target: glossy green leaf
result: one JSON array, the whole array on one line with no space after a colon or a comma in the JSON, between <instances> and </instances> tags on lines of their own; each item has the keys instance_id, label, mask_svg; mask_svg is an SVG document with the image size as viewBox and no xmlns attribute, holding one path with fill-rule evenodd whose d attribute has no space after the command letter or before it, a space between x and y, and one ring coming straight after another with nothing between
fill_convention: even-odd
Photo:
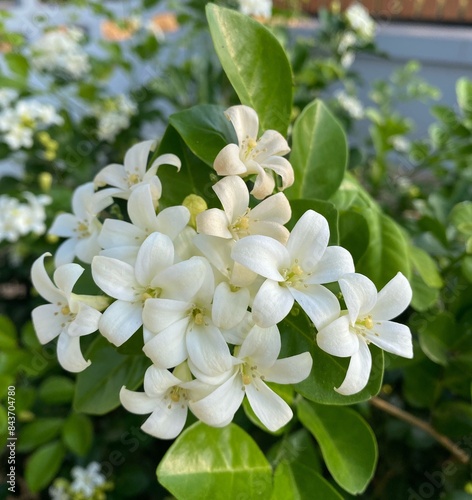
<instances>
[{"instance_id":1,"label":"glossy green leaf","mask_svg":"<svg viewBox=\"0 0 472 500\"><path fill-rule=\"evenodd\" d=\"M242 104L250 106L258 113L261 130L275 129L285 136L290 122L292 99L292 74L289 62L284 50L272 33L258 22L233 10L209 4L206 9L208 22L215 49L225 73L237 94Z\"/></svg>"},{"instance_id":2,"label":"glossy green leaf","mask_svg":"<svg viewBox=\"0 0 472 500\"><path fill-rule=\"evenodd\" d=\"M144 373L150 362L143 355L126 356L118 353L115 348L102 337L98 337L92 344L84 357L91 360L91 364L85 371L78 373L73 405L76 412L97 415L103 415L119 406L119 391L123 385L132 390L136 389L143 380Z\"/></svg>"},{"instance_id":3,"label":"glossy green leaf","mask_svg":"<svg viewBox=\"0 0 472 500\"><path fill-rule=\"evenodd\" d=\"M363 492L372 478L375 470L378 456L377 443L372 429L357 412L349 408L315 404L301 399L298 405L298 415L301 422L313 435L319 444L328 470L339 485L351 494L358 494Z\"/></svg>"},{"instance_id":4,"label":"glossy green leaf","mask_svg":"<svg viewBox=\"0 0 472 500\"><path fill-rule=\"evenodd\" d=\"M29 64L27 59L21 54L15 52L11 52L4 55L5 60L8 66L12 73L13 73L22 80L24 80L27 78L29 71Z\"/></svg>"},{"instance_id":5,"label":"glossy green leaf","mask_svg":"<svg viewBox=\"0 0 472 500\"><path fill-rule=\"evenodd\" d=\"M441 288L444 284L436 263L430 255L420 248L412 245L409 249L410 257L414 271L415 269L427 285L433 288Z\"/></svg>"},{"instance_id":6,"label":"glossy green leaf","mask_svg":"<svg viewBox=\"0 0 472 500\"><path fill-rule=\"evenodd\" d=\"M28 452L43 444L48 442L55 438L59 435L64 424L64 419L60 418L38 418L38 419L23 426L18 436L18 450L22 452Z\"/></svg>"},{"instance_id":7,"label":"glossy green leaf","mask_svg":"<svg viewBox=\"0 0 472 500\"><path fill-rule=\"evenodd\" d=\"M220 106L208 104L202 104L180 112L171 115L169 119L170 124L176 129L186 144L194 154L211 167L217 155L228 143L237 143L237 138L231 123L224 115L224 108Z\"/></svg>"},{"instance_id":8,"label":"glossy green leaf","mask_svg":"<svg viewBox=\"0 0 472 500\"><path fill-rule=\"evenodd\" d=\"M313 366L310 375L303 381L294 386L297 392L312 401L324 404L339 405L346 405L367 400L379 392L382 384L384 365L382 351L371 344L370 348L373 357L372 364L372 369L369 381L366 387L358 393L350 396L343 396L333 389L340 386L346 375L349 358L341 358L330 355L320 349L315 342L315 329L308 321L304 313L300 310L297 315L289 314L279 326L282 342L282 348L280 357L286 357L308 351L312 354ZM298 310L296 305L294 312Z\"/></svg>"},{"instance_id":9,"label":"glossy green leaf","mask_svg":"<svg viewBox=\"0 0 472 500\"><path fill-rule=\"evenodd\" d=\"M304 109L294 124L292 140L292 151L290 155L290 161L293 167L295 175L295 184L286 190L287 196L291 199L302 198L327 200L336 192L342 182L347 164L348 154L347 140L344 131L339 123L322 101L316 100Z\"/></svg>"},{"instance_id":10,"label":"glossy green leaf","mask_svg":"<svg viewBox=\"0 0 472 500\"><path fill-rule=\"evenodd\" d=\"M198 500L209 497L213 500L224 500L235 498L268 499L272 490L272 470L264 455L251 437L234 423L222 428L213 428L197 422L182 433L170 448L157 468L158 481L179 500Z\"/></svg>"},{"instance_id":11,"label":"glossy green leaf","mask_svg":"<svg viewBox=\"0 0 472 500\"><path fill-rule=\"evenodd\" d=\"M291 230L295 224L307 210L313 210L322 215L327 219L329 226L330 234L329 245L339 245L339 216L338 211L333 203L322 200L311 200L297 199L290 202L292 210L292 216L290 221L286 226Z\"/></svg>"},{"instance_id":12,"label":"glossy green leaf","mask_svg":"<svg viewBox=\"0 0 472 500\"><path fill-rule=\"evenodd\" d=\"M437 301L439 297L440 293L438 288L433 288L427 285L423 279L418 274L414 273L409 280L412 287L413 295L411 305L416 311L422 312L427 310L433 306Z\"/></svg>"},{"instance_id":13,"label":"glossy green leaf","mask_svg":"<svg viewBox=\"0 0 472 500\"><path fill-rule=\"evenodd\" d=\"M317 473L321 473L321 466L320 457L317 450L315 450L313 439L304 427L292 433L287 433L268 451L267 456L274 468L282 462L288 463L292 468L299 469L305 468L310 471Z\"/></svg>"},{"instance_id":14,"label":"glossy green leaf","mask_svg":"<svg viewBox=\"0 0 472 500\"><path fill-rule=\"evenodd\" d=\"M85 415L73 413L66 420L62 432L63 441L67 448L77 455L84 456L88 453L92 444L93 436L93 426L90 418Z\"/></svg>"},{"instance_id":15,"label":"glossy green leaf","mask_svg":"<svg viewBox=\"0 0 472 500\"><path fill-rule=\"evenodd\" d=\"M44 445L33 453L28 460L25 469L25 478L31 492L37 492L47 487L56 476L62 463L65 453L64 445L58 441Z\"/></svg>"},{"instance_id":16,"label":"glossy green leaf","mask_svg":"<svg viewBox=\"0 0 472 500\"><path fill-rule=\"evenodd\" d=\"M13 348L17 347L17 335L15 326L13 322L5 315L0 315L0 349L3 350L13 349Z\"/></svg>"},{"instance_id":17,"label":"glossy green leaf","mask_svg":"<svg viewBox=\"0 0 472 500\"><path fill-rule=\"evenodd\" d=\"M72 401L74 393L74 383L70 378L63 376L50 376L42 382L39 388L39 397L44 403L51 404L56 404L67 403Z\"/></svg>"},{"instance_id":18,"label":"glossy green leaf","mask_svg":"<svg viewBox=\"0 0 472 500\"><path fill-rule=\"evenodd\" d=\"M370 209L363 209L360 213L366 219L369 230L369 241L366 251L356 264L356 271L369 277L376 285L380 289L400 271L409 279L411 272L409 253L409 245L402 231L394 221L386 215Z\"/></svg>"}]
</instances>

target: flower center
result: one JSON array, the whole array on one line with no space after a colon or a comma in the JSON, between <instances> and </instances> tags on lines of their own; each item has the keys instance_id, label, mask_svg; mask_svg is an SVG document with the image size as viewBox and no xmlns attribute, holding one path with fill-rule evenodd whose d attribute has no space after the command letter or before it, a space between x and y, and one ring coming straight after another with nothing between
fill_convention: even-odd
<instances>
[{"instance_id":1,"label":"flower center","mask_svg":"<svg viewBox=\"0 0 472 500\"><path fill-rule=\"evenodd\" d=\"M89 225L82 221L77 224L77 228L76 229L79 234L78 237L81 238L86 238L90 236Z\"/></svg>"},{"instance_id":2,"label":"flower center","mask_svg":"<svg viewBox=\"0 0 472 500\"><path fill-rule=\"evenodd\" d=\"M136 174L130 174L128 177L128 182L129 186L131 186L137 184L140 180L140 179L139 175L135 173Z\"/></svg>"},{"instance_id":3,"label":"flower center","mask_svg":"<svg viewBox=\"0 0 472 500\"><path fill-rule=\"evenodd\" d=\"M250 223L249 212L250 214L250 209L248 208L243 215L239 216L231 226L230 229L233 235L238 238L242 236L247 236Z\"/></svg>"},{"instance_id":4,"label":"flower center","mask_svg":"<svg viewBox=\"0 0 472 500\"><path fill-rule=\"evenodd\" d=\"M371 315L368 315L363 318L363 319L356 321L356 325L358 325L361 327L363 327L369 330L372 330L374 326L374 323Z\"/></svg>"},{"instance_id":5,"label":"flower center","mask_svg":"<svg viewBox=\"0 0 472 500\"><path fill-rule=\"evenodd\" d=\"M251 157L257 156L256 155L258 151L256 148L257 146L257 141L253 138L245 137L247 138L243 141L242 148L244 160L248 160Z\"/></svg>"},{"instance_id":6,"label":"flower center","mask_svg":"<svg viewBox=\"0 0 472 500\"><path fill-rule=\"evenodd\" d=\"M244 386L243 387L243 391L245 386L251 384L255 378L259 378L264 381L264 375L261 375L258 369L257 365L255 365L251 359L246 359L248 360L241 364L239 368Z\"/></svg>"},{"instance_id":7,"label":"flower center","mask_svg":"<svg viewBox=\"0 0 472 500\"><path fill-rule=\"evenodd\" d=\"M61 312L64 316L68 316L71 312L69 307L70 306L66 305L61 308Z\"/></svg>"},{"instance_id":8,"label":"flower center","mask_svg":"<svg viewBox=\"0 0 472 500\"><path fill-rule=\"evenodd\" d=\"M284 278L284 282L281 282L280 285L285 286L292 287L303 282L306 274L302 267L299 264L298 259L295 259L294 264L289 268L282 269L281 273Z\"/></svg>"},{"instance_id":9,"label":"flower center","mask_svg":"<svg viewBox=\"0 0 472 500\"><path fill-rule=\"evenodd\" d=\"M151 298L159 298L161 293L162 293L162 289L157 287L155 288L150 287L146 288L141 297L143 301L144 301Z\"/></svg>"},{"instance_id":10,"label":"flower center","mask_svg":"<svg viewBox=\"0 0 472 500\"><path fill-rule=\"evenodd\" d=\"M199 326L204 325L205 322L204 309L198 308L199 307L194 307L191 314L192 314L193 320L195 324Z\"/></svg>"},{"instance_id":11,"label":"flower center","mask_svg":"<svg viewBox=\"0 0 472 500\"><path fill-rule=\"evenodd\" d=\"M181 403L181 407L184 408L187 404L189 398L187 389L184 389L178 386L174 386L169 389L164 398L165 401L169 400L169 404L167 406L168 409L171 409L173 404Z\"/></svg>"}]
</instances>

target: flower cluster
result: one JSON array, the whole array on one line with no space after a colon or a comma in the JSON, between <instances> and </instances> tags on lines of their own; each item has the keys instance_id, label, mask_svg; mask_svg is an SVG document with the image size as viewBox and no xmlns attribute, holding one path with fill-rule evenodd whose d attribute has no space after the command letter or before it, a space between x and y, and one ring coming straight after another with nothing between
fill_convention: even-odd
<instances>
[{"instance_id":1,"label":"flower cluster","mask_svg":"<svg viewBox=\"0 0 472 500\"><path fill-rule=\"evenodd\" d=\"M49 196L44 195L36 196L29 192L25 192L23 195L28 203L22 203L16 198L5 195L0 195L0 242L4 241L15 242L21 237L31 233L38 235L44 234L46 230L45 222L46 218L45 206L50 204L51 200Z\"/></svg>"},{"instance_id":2,"label":"flower cluster","mask_svg":"<svg viewBox=\"0 0 472 500\"><path fill-rule=\"evenodd\" d=\"M82 356L79 337L98 331L111 343L119 347L136 335L142 336L143 351L152 363L145 373L143 393L121 388L121 404L132 413L151 414L142 426L143 431L160 438L173 438L182 431L189 408L200 420L215 427L229 424L245 396L258 418L272 432L284 426L293 415L289 406L269 384L296 384L309 376L312 368L312 356L307 352L280 359L281 341L279 326L297 302L319 332L316 337L319 347L332 355L352 358L345 380L337 390L344 395L361 391L369 379L371 358L368 346L370 342L402 356L412 356L411 335L407 327L389 321L406 308L412 295L408 281L399 273L379 294L367 277L355 273L352 255L342 247L329 245L329 224L323 216L309 209L289 231L285 226L291 217L291 205L283 192L272 194L278 181L282 189L293 183L293 168L283 156L290 150L282 135L269 129L258 139L258 119L254 109L236 105L225 112L235 129L239 144L228 144L216 158L213 168L224 177L212 186L222 208L205 209L205 203L186 203L193 213L183 205L158 210L163 188L157 174L162 163L180 168L180 160L172 154L160 156L147 168L152 141L136 144L125 156L124 165L111 164L98 173L94 182L79 187L72 198L73 213L59 215L50 231L67 239L57 251L54 283L49 277L44 266L45 253L32 267L32 283L49 303L33 310L33 322L41 344L58 337L58 360L65 369L78 373L91 363ZM94 297L74 294L73 289L85 268L71 261L76 257L91 265L92 279L107 296ZM101 213L117 198L127 200L124 218L102 218ZM339 299L327 285L338 282L347 310L341 310ZM252 207L246 176L255 182L251 193L263 201ZM195 226L189 223L195 215Z\"/></svg>"},{"instance_id":3,"label":"flower cluster","mask_svg":"<svg viewBox=\"0 0 472 500\"><path fill-rule=\"evenodd\" d=\"M259 18L266 19L270 19L272 16L272 0L239 0L239 9L241 13Z\"/></svg>"},{"instance_id":4,"label":"flower cluster","mask_svg":"<svg viewBox=\"0 0 472 500\"><path fill-rule=\"evenodd\" d=\"M80 44L84 37L83 31L78 28L72 27L61 27L44 33L39 39L32 43L31 47L32 53L32 64L35 69L65 78L74 79L81 79L90 69L89 57Z\"/></svg>"},{"instance_id":5,"label":"flower cluster","mask_svg":"<svg viewBox=\"0 0 472 500\"><path fill-rule=\"evenodd\" d=\"M32 99L25 99L19 100L14 103L15 97L12 92L9 94L5 92L2 97L4 106L0 113L0 125L1 139L13 150L17 150L21 148L31 148L33 145L33 138L35 132L49 126L63 124L63 119L57 112L53 105L42 103L40 101Z\"/></svg>"},{"instance_id":6,"label":"flower cluster","mask_svg":"<svg viewBox=\"0 0 472 500\"><path fill-rule=\"evenodd\" d=\"M110 142L114 140L117 134L128 127L130 123L130 118L137 112L137 106L126 96L121 94L114 97L110 97L96 104L92 108L92 114L97 120L97 135L100 140Z\"/></svg>"}]
</instances>

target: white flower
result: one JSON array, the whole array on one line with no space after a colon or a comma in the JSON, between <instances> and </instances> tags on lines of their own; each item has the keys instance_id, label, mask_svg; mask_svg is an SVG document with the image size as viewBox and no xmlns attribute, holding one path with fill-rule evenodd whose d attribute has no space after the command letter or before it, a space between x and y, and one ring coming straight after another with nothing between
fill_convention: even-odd
<instances>
[{"instance_id":1,"label":"white flower","mask_svg":"<svg viewBox=\"0 0 472 500\"><path fill-rule=\"evenodd\" d=\"M174 166L180 169L181 163L177 156L170 154L160 155L147 170L148 156L156 141L149 140L137 144L130 148L125 155L124 161L124 165L115 164L111 164L103 168L95 177L94 182L97 187L108 185L118 188L120 190L113 196L128 199L132 190L144 183L148 183L152 189L154 206L157 206L158 201L162 193L162 186L160 181L156 174L159 166L165 164Z\"/></svg>"},{"instance_id":2,"label":"white flower","mask_svg":"<svg viewBox=\"0 0 472 500\"><path fill-rule=\"evenodd\" d=\"M106 483L106 479L104 475L100 473L100 464L96 462L92 462L85 468L76 465L70 472L74 479L70 486L70 490L75 493L81 493L86 498L92 498L93 495L98 487L102 486Z\"/></svg>"},{"instance_id":3,"label":"white flower","mask_svg":"<svg viewBox=\"0 0 472 500\"><path fill-rule=\"evenodd\" d=\"M10 103L17 99L18 97L18 92L12 89L7 88L3 88L1 89L0 90L0 107L4 108L10 105Z\"/></svg>"},{"instance_id":4,"label":"white flower","mask_svg":"<svg viewBox=\"0 0 472 500\"><path fill-rule=\"evenodd\" d=\"M273 382L281 384L290 384L297 383L303 380L309 375L312 365L312 358L308 352L282 359L277 359L281 346L280 335L277 327L261 328L254 326L243 341L241 346L237 346L235 350L235 365L229 378L225 381L215 390L207 396L197 401L190 401L190 409L201 420L210 425L217 426L224 425L231 421L246 394L249 402L256 415L269 430L276 431L288 422L292 417L292 411L286 402L264 383Z\"/></svg>"},{"instance_id":5,"label":"white flower","mask_svg":"<svg viewBox=\"0 0 472 500\"><path fill-rule=\"evenodd\" d=\"M56 253L55 260L56 266L73 261L75 256L85 263L90 263L93 257L98 254L101 248L98 242L98 238L102 225L96 215L114 202L110 195L114 194L114 190L105 190L95 193L93 183L90 182L80 186L74 192L72 198L72 206L73 214L69 213L59 214L54 221L48 233L61 237L68 238L59 247Z\"/></svg>"},{"instance_id":6,"label":"white flower","mask_svg":"<svg viewBox=\"0 0 472 500\"><path fill-rule=\"evenodd\" d=\"M354 272L354 266L352 258L348 251L341 247L335 246L328 247L329 235L329 227L325 217L309 209L299 220L293 229L285 246L273 239L263 236L249 236L236 242L232 254L233 259L267 279L262 285L255 298L252 307L254 320L259 326L266 327L277 324L288 314L295 299L317 327L325 323L340 308L335 295L321 284L337 281L343 274Z\"/></svg>"},{"instance_id":7,"label":"white flower","mask_svg":"<svg viewBox=\"0 0 472 500\"><path fill-rule=\"evenodd\" d=\"M98 138L109 142L114 140L117 134L128 127L130 123L130 117L134 115L137 111L137 106L126 96L122 94L109 98L103 102L98 103L92 107L92 114L98 121L98 128L97 132Z\"/></svg>"},{"instance_id":8,"label":"white flower","mask_svg":"<svg viewBox=\"0 0 472 500\"><path fill-rule=\"evenodd\" d=\"M258 139L259 121L256 112L248 106L239 105L228 108L225 114L232 124L237 134L238 144L230 144L224 147L217 156L214 162L214 167L217 173L222 176L233 175L244 177L254 174L256 175L254 187L251 192L257 199L262 199L273 193L275 182L272 172L280 176L282 181L282 190L292 185L294 180L293 168L288 161L282 157L290 151L287 141L278 131L268 130Z\"/></svg>"},{"instance_id":9,"label":"white flower","mask_svg":"<svg viewBox=\"0 0 472 500\"><path fill-rule=\"evenodd\" d=\"M249 208L249 194L246 184L239 176L228 176L217 182L213 188L223 206L223 210L213 208L200 213L196 219L198 232L219 237L237 240L248 235L260 234L272 237L283 243L288 239L289 231L282 225L288 222L291 216L291 208L286 196L281 192L267 198L252 209Z\"/></svg>"},{"instance_id":10,"label":"white flower","mask_svg":"<svg viewBox=\"0 0 472 500\"><path fill-rule=\"evenodd\" d=\"M127 390L124 386L120 392L120 400L125 409L136 414L151 414L140 428L145 432L160 439L173 439L181 432L186 422L189 402L192 399L198 399L204 395L204 385L197 380L193 380L187 365L185 363L175 368L172 373L165 369L152 365L146 371L144 379L144 392L138 392Z\"/></svg>"},{"instance_id":11,"label":"white flower","mask_svg":"<svg viewBox=\"0 0 472 500\"><path fill-rule=\"evenodd\" d=\"M151 185L143 184L133 189L128 199L127 210L131 223L125 221L109 218L105 220L99 237L99 243L105 250L100 254L118 258L123 246L125 247L131 260L126 259L128 263L133 263L139 248L148 235L154 232L159 232L168 236L173 240L180 234L187 225L190 217L189 211L183 206L168 207L157 214L153 202Z\"/></svg>"},{"instance_id":12,"label":"white flower","mask_svg":"<svg viewBox=\"0 0 472 500\"><path fill-rule=\"evenodd\" d=\"M338 45L338 49L337 49L339 54L343 54L356 45L357 41L357 37L356 36L353 32L349 31L345 32L344 32L340 40Z\"/></svg>"},{"instance_id":13,"label":"white flower","mask_svg":"<svg viewBox=\"0 0 472 500\"><path fill-rule=\"evenodd\" d=\"M198 257L174 265L174 247L169 237L160 233L152 233L143 243L138 252L135 265L133 266L117 259L104 256L95 256L92 262L92 273L94 281L106 293L117 300L107 308L100 321L99 328L101 333L112 343L119 346L128 340L138 329L142 324L142 310L145 303L150 299L160 297L164 299L178 299L185 300L193 296L201 285L206 268Z\"/></svg>"},{"instance_id":14,"label":"white flower","mask_svg":"<svg viewBox=\"0 0 472 500\"><path fill-rule=\"evenodd\" d=\"M272 15L272 0L239 0L239 9L241 13L257 17L261 17L265 19L270 19Z\"/></svg>"},{"instance_id":15,"label":"white flower","mask_svg":"<svg viewBox=\"0 0 472 500\"><path fill-rule=\"evenodd\" d=\"M344 276L339 282L347 309L340 314L336 319L319 330L316 339L320 348L333 355L343 357L351 357L349 367L345 378L340 387L334 389L340 393L346 395L354 394L362 390L367 384L371 370L372 360L368 344L371 343L391 353L408 358L413 357L411 332L407 326L391 321L405 310L411 301L412 291L407 279L399 272L378 294L373 283L366 277L360 274L352 273Z\"/></svg>"},{"instance_id":16,"label":"white flower","mask_svg":"<svg viewBox=\"0 0 472 500\"><path fill-rule=\"evenodd\" d=\"M355 97L348 94L343 90L337 90L334 95L337 100L339 104L352 118L357 119L362 119L364 116L364 109L362 103Z\"/></svg>"},{"instance_id":17,"label":"white flower","mask_svg":"<svg viewBox=\"0 0 472 500\"><path fill-rule=\"evenodd\" d=\"M90 361L86 361L82 354L80 346L80 336L87 335L96 331L101 314L98 310L84 303L78 295L72 293L72 289L84 270L79 264L66 264L57 268L54 274L54 284L50 279L44 267L44 257L52 255L46 252L34 262L31 271L32 283L40 295L51 303L36 307L32 312L32 320L36 333L41 344L46 344L58 336L57 353L59 362L63 368L71 372L79 372L90 366Z\"/></svg>"},{"instance_id":18,"label":"white flower","mask_svg":"<svg viewBox=\"0 0 472 500\"><path fill-rule=\"evenodd\" d=\"M356 31L359 35L367 40L372 40L375 34L376 29L376 25L374 21L370 16L368 11L362 4L355 2L346 9L345 14L346 19L353 30Z\"/></svg>"},{"instance_id":19,"label":"white flower","mask_svg":"<svg viewBox=\"0 0 472 500\"><path fill-rule=\"evenodd\" d=\"M411 147L411 142L405 136L399 135L395 135L390 138L390 141L395 150L404 153L409 151Z\"/></svg>"}]
</instances>

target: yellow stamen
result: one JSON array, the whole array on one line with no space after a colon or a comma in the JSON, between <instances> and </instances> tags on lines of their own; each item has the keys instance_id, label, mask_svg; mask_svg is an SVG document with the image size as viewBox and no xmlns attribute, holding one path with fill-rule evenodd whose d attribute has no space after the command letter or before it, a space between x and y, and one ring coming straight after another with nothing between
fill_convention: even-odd
<instances>
[{"instance_id":1,"label":"yellow stamen","mask_svg":"<svg viewBox=\"0 0 472 500\"><path fill-rule=\"evenodd\" d=\"M61 313L66 316L70 314L71 313L70 309L67 305L61 308Z\"/></svg>"},{"instance_id":2,"label":"yellow stamen","mask_svg":"<svg viewBox=\"0 0 472 500\"><path fill-rule=\"evenodd\" d=\"M195 324L200 326L204 324L204 317L202 313L201 312L197 312L199 313L195 314L194 319Z\"/></svg>"}]
</instances>

